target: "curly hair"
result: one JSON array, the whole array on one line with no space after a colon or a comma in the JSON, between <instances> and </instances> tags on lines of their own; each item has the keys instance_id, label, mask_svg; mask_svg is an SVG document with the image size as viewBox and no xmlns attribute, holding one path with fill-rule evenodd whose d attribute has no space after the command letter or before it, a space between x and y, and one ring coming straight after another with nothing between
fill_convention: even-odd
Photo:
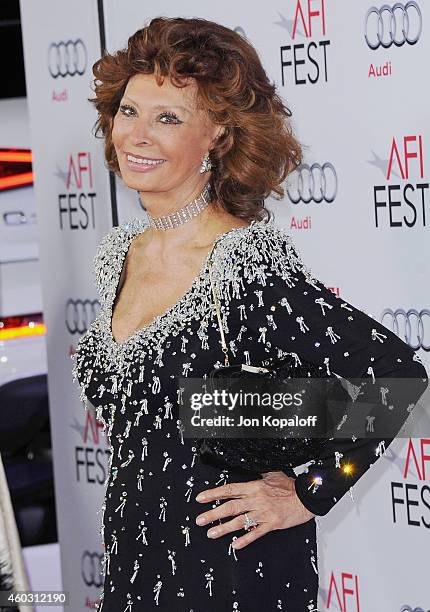
<instances>
[{"instance_id":1,"label":"curly hair","mask_svg":"<svg viewBox=\"0 0 430 612\"><path fill-rule=\"evenodd\" d=\"M127 47L112 54L106 53L93 64L95 98L87 99L94 104L98 112L94 135L105 138L104 151L108 168L121 177L118 161L112 139L113 120L129 79L136 74L154 74L159 86L167 75L174 86L185 87L189 78L196 79L198 105L206 110L212 122L226 127L209 154L213 168L211 178L212 192L223 209L239 218L251 221L271 218L263 201L273 193L276 199L282 199L284 195L282 184L289 173L296 169L302 162L302 148L294 136L290 122L291 112L276 92L276 85L270 82L255 48L244 36L217 23L200 18L176 18L158 17L152 19L147 26L138 30L129 38Z\"/></svg>"}]
</instances>

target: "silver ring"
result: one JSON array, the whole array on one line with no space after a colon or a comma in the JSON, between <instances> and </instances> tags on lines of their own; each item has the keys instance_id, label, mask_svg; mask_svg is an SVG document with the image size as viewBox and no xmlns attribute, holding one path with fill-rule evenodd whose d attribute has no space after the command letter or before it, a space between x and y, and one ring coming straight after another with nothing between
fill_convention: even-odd
<instances>
[{"instance_id":1,"label":"silver ring","mask_svg":"<svg viewBox=\"0 0 430 612\"><path fill-rule=\"evenodd\" d=\"M249 529L258 525L258 523L255 519L249 518L246 512L244 514L245 520L243 528L246 530L250 530Z\"/></svg>"}]
</instances>

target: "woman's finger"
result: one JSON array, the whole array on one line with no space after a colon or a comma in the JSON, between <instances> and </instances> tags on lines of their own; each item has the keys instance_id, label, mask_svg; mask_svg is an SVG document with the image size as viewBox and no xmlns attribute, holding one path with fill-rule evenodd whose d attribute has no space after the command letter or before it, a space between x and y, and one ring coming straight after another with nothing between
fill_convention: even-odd
<instances>
[{"instance_id":1,"label":"woman's finger","mask_svg":"<svg viewBox=\"0 0 430 612\"><path fill-rule=\"evenodd\" d=\"M270 526L266 523L260 523L259 525L252 529L246 532L246 534L234 540L232 544L234 549L241 549L245 547L259 538L271 531Z\"/></svg>"},{"instance_id":2,"label":"woman's finger","mask_svg":"<svg viewBox=\"0 0 430 612\"><path fill-rule=\"evenodd\" d=\"M261 479L252 481L236 483L230 483L210 489L206 489L198 494L195 499L199 502L206 502L215 500L242 496L251 494L259 490L262 481Z\"/></svg>"},{"instance_id":3,"label":"woman's finger","mask_svg":"<svg viewBox=\"0 0 430 612\"><path fill-rule=\"evenodd\" d=\"M244 514L240 514L233 519L229 521L210 528L207 533L207 536L212 539L218 538L232 532L237 531L244 528L245 520ZM257 520L260 525L263 521L257 517L257 513L252 513L247 511L248 518ZM253 527L254 530L257 527Z\"/></svg>"},{"instance_id":4,"label":"woman's finger","mask_svg":"<svg viewBox=\"0 0 430 612\"><path fill-rule=\"evenodd\" d=\"M199 525L203 525L216 520L219 519L231 516L235 516L249 510L254 509L255 503L253 504L249 498L243 499L232 499L210 510L198 515L195 522Z\"/></svg>"}]
</instances>

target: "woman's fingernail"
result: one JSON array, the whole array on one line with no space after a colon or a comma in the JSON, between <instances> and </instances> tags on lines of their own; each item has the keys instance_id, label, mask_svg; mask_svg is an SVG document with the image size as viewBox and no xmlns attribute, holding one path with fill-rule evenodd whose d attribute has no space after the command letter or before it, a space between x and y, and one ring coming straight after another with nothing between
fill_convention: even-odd
<instances>
[{"instance_id":1,"label":"woman's fingernail","mask_svg":"<svg viewBox=\"0 0 430 612\"><path fill-rule=\"evenodd\" d=\"M205 523L206 522L204 518L202 517L197 517L196 519L196 523L199 525L201 525Z\"/></svg>"},{"instance_id":2,"label":"woman's fingernail","mask_svg":"<svg viewBox=\"0 0 430 612\"><path fill-rule=\"evenodd\" d=\"M197 500L195 501L204 501L205 499L205 495L202 493L201 493L197 495L195 499Z\"/></svg>"},{"instance_id":3,"label":"woman's fingernail","mask_svg":"<svg viewBox=\"0 0 430 612\"><path fill-rule=\"evenodd\" d=\"M210 538L214 537L218 534L218 530L215 528L216 529L212 529L208 530L207 535Z\"/></svg>"}]
</instances>

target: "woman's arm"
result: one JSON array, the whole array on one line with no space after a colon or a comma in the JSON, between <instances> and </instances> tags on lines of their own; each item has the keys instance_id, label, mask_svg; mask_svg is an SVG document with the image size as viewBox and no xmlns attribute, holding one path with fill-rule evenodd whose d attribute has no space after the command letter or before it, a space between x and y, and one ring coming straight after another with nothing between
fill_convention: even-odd
<instances>
[{"instance_id":1,"label":"woman's arm","mask_svg":"<svg viewBox=\"0 0 430 612\"><path fill-rule=\"evenodd\" d=\"M413 349L381 324L330 291L304 266L290 237L281 230L273 239L260 241L257 248L250 249L250 258L244 263L245 293L242 298L246 305L247 325L259 334L258 341L266 343L273 355L275 347L286 353L295 352L300 358L320 365L329 373L335 373L357 385L357 379L363 379L364 390L358 400L374 406L376 432L381 432L380 437L363 437L333 438L323 446L321 452L307 473L300 474L295 481L296 492L303 505L316 515L325 515L381 455L381 450L388 447L409 415L412 408L428 385L427 373ZM240 306L240 299L230 304L230 309ZM382 397L380 380L386 390L384 403Z\"/></svg>"}]
</instances>

